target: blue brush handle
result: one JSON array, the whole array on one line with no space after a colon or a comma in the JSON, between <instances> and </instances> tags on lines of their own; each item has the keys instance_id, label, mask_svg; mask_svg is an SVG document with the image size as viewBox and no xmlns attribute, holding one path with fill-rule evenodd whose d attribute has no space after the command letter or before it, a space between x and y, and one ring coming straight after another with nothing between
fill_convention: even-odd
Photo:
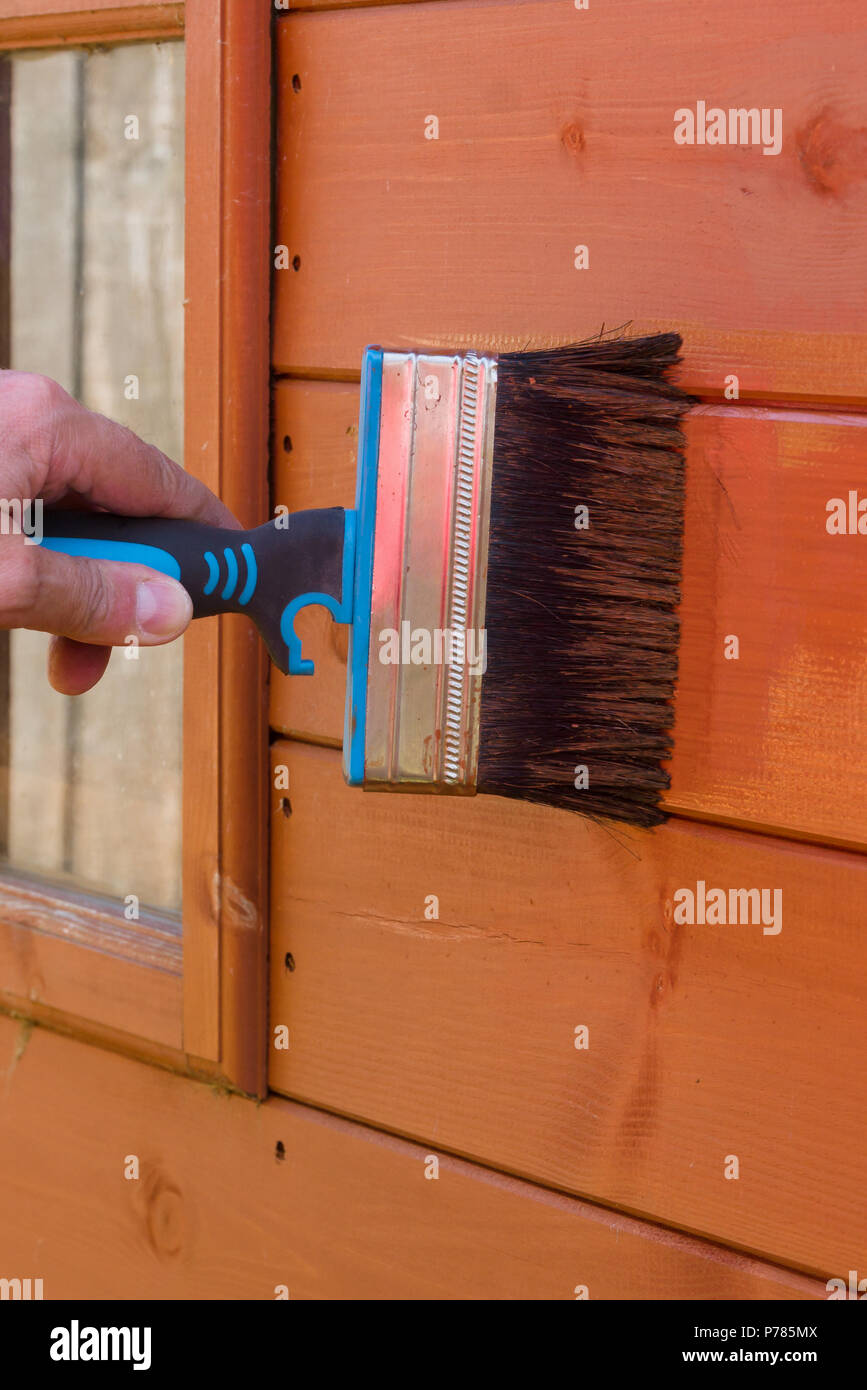
<instances>
[{"instance_id":1,"label":"blue brush handle","mask_svg":"<svg viewBox=\"0 0 867 1390\"><path fill-rule=\"evenodd\" d=\"M298 609L312 603L327 607L336 622L352 622L355 537L355 512L334 508L284 515L250 531L221 529L186 520L126 517L102 513L44 510L42 546L68 554L140 564L174 577L190 592L195 618L236 611L248 614L257 626L277 667L286 674L312 674L313 663L303 658L293 624Z\"/></svg>"}]
</instances>

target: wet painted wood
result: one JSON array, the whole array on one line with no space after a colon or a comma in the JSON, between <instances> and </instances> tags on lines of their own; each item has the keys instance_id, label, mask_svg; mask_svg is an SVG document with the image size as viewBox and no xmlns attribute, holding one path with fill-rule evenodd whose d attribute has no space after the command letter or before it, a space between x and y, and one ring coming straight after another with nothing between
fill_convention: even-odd
<instances>
[{"instance_id":1,"label":"wet painted wood","mask_svg":"<svg viewBox=\"0 0 867 1390\"><path fill-rule=\"evenodd\" d=\"M687 421L688 475L680 661L670 807L678 812L826 842L864 846L867 834L867 688L863 677L867 647L867 606L860 601L867 535L829 534L828 502L857 490L867 439L864 417L724 406L702 408ZM274 389L274 500L294 508L354 504L358 392L350 383L283 382ZM284 732L318 740L342 741L347 635L321 608L301 614L297 624L317 671L309 680L272 676L271 723Z\"/></svg>"}]
</instances>

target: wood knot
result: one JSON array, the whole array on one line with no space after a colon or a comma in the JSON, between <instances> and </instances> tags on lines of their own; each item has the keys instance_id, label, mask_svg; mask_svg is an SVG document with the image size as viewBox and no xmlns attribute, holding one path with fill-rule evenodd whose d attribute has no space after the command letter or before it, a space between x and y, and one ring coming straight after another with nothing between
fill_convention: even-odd
<instances>
[{"instance_id":1,"label":"wood knot","mask_svg":"<svg viewBox=\"0 0 867 1390\"><path fill-rule=\"evenodd\" d=\"M585 149L585 137L583 129L580 123L575 120L566 124L561 131L561 142L569 154L577 155Z\"/></svg>"},{"instance_id":2,"label":"wood knot","mask_svg":"<svg viewBox=\"0 0 867 1390\"><path fill-rule=\"evenodd\" d=\"M655 1009L659 1004L662 996L666 989L667 981L665 972L657 972L654 976L652 982L649 1000L651 1009Z\"/></svg>"},{"instance_id":3,"label":"wood knot","mask_svg":"<svg viewBox=\"0 0 867 1390\"><path fill-rule=\"evenodd\" d=\"M144 1223L149 1243L156 1254L163 1258L172 1258L179 1254L184 1244L185 1228L184 1204L181 1192L159 1169L150 1168L142 1177L142 1194L144 1202Z\"/></svg>"},{"instance_id":4,"label":"wood knot","mask_svg":"<svg viewBox=\"0 0 867 1390\"><path fill-rule=\"evenodd\" d=\"M843 196L854 183L864 178L867 173L867 127L856 128L846 125L827 106L796 132L796 146L799 160L809 184L818 193L829 196Z\"/></svg>"}]
</instances>

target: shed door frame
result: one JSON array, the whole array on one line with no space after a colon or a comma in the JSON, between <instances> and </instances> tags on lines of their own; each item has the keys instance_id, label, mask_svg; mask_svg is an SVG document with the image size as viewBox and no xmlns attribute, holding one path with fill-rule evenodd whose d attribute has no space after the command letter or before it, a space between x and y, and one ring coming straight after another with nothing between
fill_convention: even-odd
<instances>
[{"instance_id":1,"label":"shed door frame","mask_svg":"<svg viewBox=\"0 0 867 1390\"><path fill-rule=\"evenodd\" d=\"M218 1076L247 1093L265 1094L267 1047L267 659L251 623L233 615L194 623L185 637L183 716L183 945L167 920L151 912L132 928L107 910L104 901L12 873L0 877L0 1008L192 1073ZM188 0L178 3L83 0L0 0L0 51L184 38L186 86L185 215L185 466L221 497L244 525L260 524L268 505L271 122L271 10L244 0Z\"/></svg>"}]
</instances>

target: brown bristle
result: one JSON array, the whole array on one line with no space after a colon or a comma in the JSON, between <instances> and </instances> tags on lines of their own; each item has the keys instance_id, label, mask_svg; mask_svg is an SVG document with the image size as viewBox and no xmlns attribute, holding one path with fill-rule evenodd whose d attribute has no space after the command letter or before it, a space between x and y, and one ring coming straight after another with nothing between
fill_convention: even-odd
<instances>
[{"instance_id":1,"label":"brown bristle","mask_svg":"<svg viewBox=\"0 0 867 1390\"><path fill-rule=\"evenodd\" d=\"M670 753L679 633L678 610L684 510L684 440L679 420L694 401L666 378L679 359L680 336L670 333L635 339L595 340L554 350L503 355L499 357L486 614L487 668L482 685L479 791L530 800L648 827L665 819L658 803L670 780L661 766ZM589 529L576 529L576 507L589 508ZM575 788L577 768L588 769L589 786Z\"/></svg>"}]
</instances>

